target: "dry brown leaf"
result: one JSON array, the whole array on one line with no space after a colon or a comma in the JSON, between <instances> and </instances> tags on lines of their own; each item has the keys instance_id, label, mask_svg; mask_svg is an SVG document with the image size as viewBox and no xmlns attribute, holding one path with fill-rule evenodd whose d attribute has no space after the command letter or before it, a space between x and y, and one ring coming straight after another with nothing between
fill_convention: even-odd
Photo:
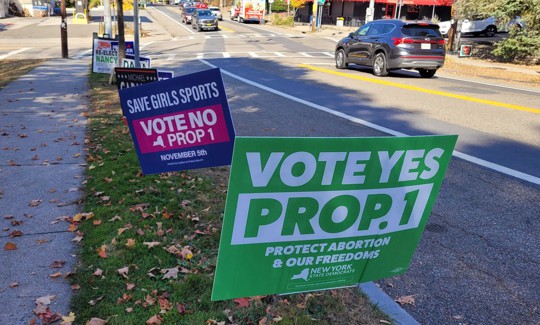
<instances>
[{"instance_id":1,"label":"dry brown leaf","mask_svg":"<svg viewBox=\"0 0 540 325\"><path fill-rule=\"evenodd\" d=\"M238 304L238 307L248 307L249 305L249 299L247 298L238 298L236 299L232 300Z\"/></svg>"},{"instance_id":2,"label":"dry brown leaf","mask_svg":"<svg viewBox=\"0 0 540 325\"><path fill-rule=\"evenodd\" d=\"M396 299L395 301L401 305L409 304L411 305L415 305L415 302L414 295L410 295L406 296L402 296Z\"/></svg>"},{"instance_id":3,"label":"dry brown leaf","mask_svg":"<svg viewBox=\"0 0 540 325\"><path fill-rule=\"evenodd\" d=\"M98 318L92 318L88 321L87 321L86 325L105 325L109 322L108 321Z\"/></svg>"},{"instance_id":4,"label":"dry brown leaf","mask_svg":"<svg viewBox=\"0 0 540 325\"><path fill-rule=\"evenodd\" d=\"M43 296L36 299L35 301L36 305L43 305L47 306L51 304L51 301L55 299L57 297L54 295L46 295L48 296Z\"/></svg>"},{"instance_id":5,"label":"dry brown leaf","mask_svg":"<svg viewBox=\"0 0 540 325\"><path fill-rule=\"evenodd\" d=\"M132 283L126 283L127 290L129 290L129 291L134 289L136 285Z\"/></svg>"},{"instance_id":6,"label":"dry brown leaf","mask_svg":"<svg viewBox=\"0 0 540 325\"><path fill-rule=\"evenodd\" d=\"M62 276L62 273L61 272L57 272L53 274L48 275L50 276L49 277L54 279Z\"/></svg>"},{"instance_id":7,"label":"dry brown leaf","mask_svg":"<svg viewBox=\"0 0 540 325\"><path fill-rule=\"evenodd\" d=\"M160 242L143 242L143 246L144 245L148 246L148 248L152 248L156 246L158 246L162 243Z\"/></svg>"},{"instance_id":8,"label":"dry brown leaf","mask_svg":"<svg viewBox=\"0 0 540 325\"><path fill-rule=\"evenodd\" d=\"M178 277L179 268L177 267L173 268L167 269L162 269L161 272L162 273L164 274L163 279L168 279L172 278L177 279Z\"/></svg>"},{"instance_id":9,"label":"dry brown leaf","mask_svg":"<svg viewBox=\"0 0 540 325\"><path fill-rule=\"evenodd\" d=\"M29 204L30 207L36 207L40 204L41 204L43 200L32 200Z\"/></svg>"},{"instance_id":10,"label":"dry brown leaf","mask_svg":"<svg viewBox=\"0 0 540 325\"><path fill-rule=\"evenodd\" d=\"M154 305L156 300L157 299L153 298L150 294L146 294L148 295L145 298L145 302L149 303L147 304L150 305Z\"/></svg>"},{"instance_id":11,"label":"dry brown leaf","mask_svg":"<svg viewBox=\"0 0 540 325\"><path fill-rule=\"evenodd\" d=\"M61 268L65 265L66 261L61 260L57 260L50 264L52 265L48 266L51 268Z\"/></svg>"},{"instance_id":12,"label":"dry brown leaf","mask_svg":"<svg viewBox=\"0 0 540 325\"><path fill-rule=\"evenodd\" d=\"M107 258L107 252L106 254L107 245L102 245L101 247L97 249L98 255L102 258Z\"/></svg>"},{"instance_id":13,"label":"dry brown leaf","mask_svg":"<svg viewBox=\"0 0 540 325\"><path fill-rule=\"evenodd\" d=\"M103 272L104 271L98 268L92 275L97 276L102 276Z\"/></svg>"},{"instance_id":14,"label":"dry brown leaf","mask_svg":"<svg viewBox=\"0 0 540 325\"><path fill-rule=\"evenodd\" d=\"M16 231L12 231L8 236L11 238L16 237L23 236L23 232L18 230L14 230Z\"/></svg>"},{"instance_id":15,"label":"dry brown leaf","mask_svg":"<svg viewBox=\"0 0 540 325\"><path fill-rule=\"evenodd\" d=\"M14 288L18 286L20 284L17 282L13 282L9 284L10 289L11 288Z\"/></svg>"},{"instance_id":16,"label":"dry brown leaf","mask_svg":"<svg viewBox=\"0 0 540 325\"><path fill-rule=\"evenodd\" d=\"M97 226L101 224L103 222L100 220L95 220L92 222L94 226Z\"/></svg>"},{"instance_id":17,"label":"dry brown leaf","mask_svg":"<svg viewBox=\"0 0 540 325\"><path fill-rule=\"evenodd\" d=\"M121 268L116 271L122 276L127 279L128 277L129 267L127 266L122 268Z\"/></svg>"},{"instance_id":18,"label":"dry brown leaf","mask_svg":"<svg viewBox=\"0 0 540 325\"><path fill-rule=\"evenodd\" d=\"M72 312L70 312L68 316L62 316L62 323L59 325L65 325L70 324L74 322L76 318L74 313Z\"/></svg>"},{"instance_id":19,"label":"dry brown leaf","mask_svg":"<svg viewBox=\"0 0 540 325\"><path fill-rule=\"evenodd\" d=\"M161 316L157 315L153 316L149 319L146 322L147 325L161 325L162 323L163 318Z\"/></svg>"},{"instance_id":20,"label":"dry brown leaf","mask_svg":"<svg viewBox=\"0 0 540 325\"><path fill-rule=\"evenodd\" d=\"M125 245L126 247L130 248L134 247L136 242L135 239L131 238L127 239L127 241Z\"/></svg>"},{"instance_id":21,"label":"dry brown leaf","mask_svg":"<svg viewBox=\"0 0 540 325\"><path fill-rule=\"evenodd\" d=\"M16 250L17 248L16 244L15 244L11 242L7 242L4 246L4 250Z\"/></svg>"}]
</instances>

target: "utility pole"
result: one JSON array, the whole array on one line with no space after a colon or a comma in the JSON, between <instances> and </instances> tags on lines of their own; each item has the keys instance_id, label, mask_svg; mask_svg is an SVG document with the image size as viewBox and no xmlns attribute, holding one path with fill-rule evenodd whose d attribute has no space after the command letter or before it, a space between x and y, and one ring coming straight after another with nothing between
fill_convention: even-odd
<instances>
[{"instance_id":1,"label":"utility pole","mask_svg":"<svg viewBox=\"0 0 540 325\"><path fill-rule=\"evenodd\" d=\"M311 31L314 32L316 31L317 18L318 4L318 0L313 0L312 13Z\"/></svg>"},{"instance_id":2,"label":"utility pole","mask_svg":"<svg viewBox=\"0 0 540 325\"><path fill-rule=\"evenodd\" d=\"M134 8L134 54L135 66L136 68L140 68L139 46L139 15L138 0L134 0L134 4L133 2Z\"/></svg>"},{"instance_id":3,"label":"utility pole","mask_svg":"<svg viewBox=\"0 0 540 325\"><path fill-rule=\"evenodd\" d=\"M366 17L365 19L366 23L372 21L373 21L374 17L374 6L375 0L370 0L369 5L369 6L366 10Z\"/></svg>"},{"instance_id":4,"label":"utility pole","mask_svg":"<svg viewBox=\"0 0 540 325\"><path fill-rule=\"evenodd\" d=\"M105 0L103 1L104 7L104 34L109 36L108 37L108 38L112 38L112 30L111 15L110 0Z\"/></svg>"},{"instance_id":5,"label":"utility pole","mask_svg":"<svg viewBox=\"0 0 540 325\"><path fill-rule=\"evenodd\" d=\"M67 32L66 11L66 0L61 0L61 27L60 25L61 31L61 44L62 58L68 58L68 49Z\"/></svg>"}]
</instances>

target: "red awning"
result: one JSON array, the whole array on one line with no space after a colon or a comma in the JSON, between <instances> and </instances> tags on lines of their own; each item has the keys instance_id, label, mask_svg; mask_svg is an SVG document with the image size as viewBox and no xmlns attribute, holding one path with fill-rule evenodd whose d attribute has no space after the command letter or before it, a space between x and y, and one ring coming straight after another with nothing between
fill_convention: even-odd
<instances>
[{"instance_id":1,"label":"red awning","mask_svg":"<svg viewBox=\"0 0 540 325\"><path fill-rule=\"evenodd\" d=\"M405 5L417 5L434 6L432 5L439 6L452 6L454 1L455 0L403 0L402 4ZM369 2L369 0L329 0L332 2ZM375 0L376 3L381 3L396 4L398 0ZM307 1L311 1L313 0L309 0Z\"/></svg>"}]
</instances>

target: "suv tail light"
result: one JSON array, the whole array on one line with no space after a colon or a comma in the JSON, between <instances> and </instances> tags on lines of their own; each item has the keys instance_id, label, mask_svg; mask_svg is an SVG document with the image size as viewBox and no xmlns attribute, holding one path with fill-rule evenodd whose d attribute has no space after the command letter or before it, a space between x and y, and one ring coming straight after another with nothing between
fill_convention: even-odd
<instances>
[{"instance_id":1,"label":"suv tail light","mask_svg":"<svg viewBox=\"0 0 540 325\"><path fill-rule=\"evenodd\" d=\"M413 42L413 40L409 38L392 38L393 42L394 40L394 45L397 46L401 44L412 44Z\"/></svg>"},{"instance_id":2,"label":"suv tail light","mask_svg":"<svg viewBox=\"0 0 540 325\"><path fill-rule=\"evenodd\" d=\"M394 45L397 46L401 44L423 43L429 43L443 45L446 43L444 39L436 40L428 40L430 41L422 40L415 40L408 38L392 38L393 42L394 40Z\"/></svg>"}]
</instances>

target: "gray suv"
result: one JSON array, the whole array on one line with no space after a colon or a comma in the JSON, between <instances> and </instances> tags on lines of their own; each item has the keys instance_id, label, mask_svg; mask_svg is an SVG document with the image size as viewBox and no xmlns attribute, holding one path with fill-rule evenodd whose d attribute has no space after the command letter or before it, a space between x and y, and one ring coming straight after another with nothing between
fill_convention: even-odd
<instances>
[{"instance_id":1,"label":"gray suv","mask_svg":"<svg viewBox=\"0 0 540 325\"><path fill-rule=\"evenodd\" d=\"M445 41L440 32L438 25L427 22L415 22L396 20L375 20L364 25L338 42L335 49L335 57L336 69L346 69L350 63L372 67L375 76L386 76L390 70L405 69L414 69L419 71L421 77L426 78L433 77L438 69L443 66L445 58Z\"/></svg>"},{"instance_id":2,"label":"gray suv","mask_svg":"<svg viewBox=\"0 0 540 325\"><path fill-rule=\"evenodd\" d=\"M199 32L202 30L219 30L218 23L218 19L213 13L210 9L198 9L193 13L192 20L192 28L197 30Z\"/></svg>"}]
</instances>

